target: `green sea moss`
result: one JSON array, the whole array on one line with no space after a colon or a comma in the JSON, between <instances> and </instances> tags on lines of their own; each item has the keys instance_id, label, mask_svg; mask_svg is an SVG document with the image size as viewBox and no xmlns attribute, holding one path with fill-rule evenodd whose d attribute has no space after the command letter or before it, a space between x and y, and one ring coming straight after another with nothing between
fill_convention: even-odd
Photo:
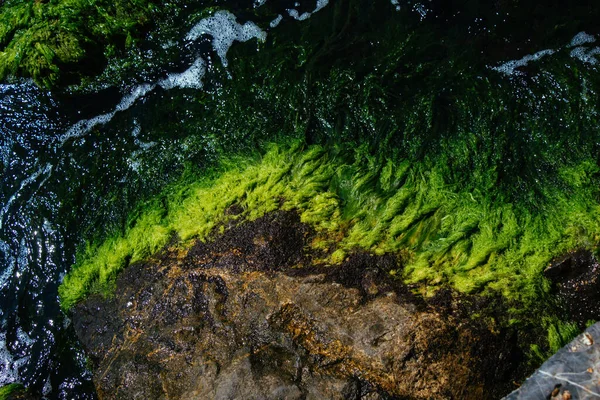
<instances>
[{"instance_id":1,"label":"green sea moss","mask_svg":"<svg viewBox=\"0 0 600 400\"><path fill-rule=\"evenodd\" d=\"M9 400L15 398L19 398L14 396L25 391L24 387L22 384L16 383L12 383L7 385L0 387L0 400Z\"/></svg>"},{"instance_id":2,"label":"green sea moss","mask_svg":"<svg viewBox=\"0 0 600 400\"><path fill-rule=\"evenodd\" d=\"M219 171L192 183L171 185L157 200L146 203L124 230L82 252L60 288L62 306L67 309L90 292L110 293L117 272L130 263L152 255L176 234L185 241L206 239L229 218L253 219L275 209L295 209L318 233L311 246L329 254L323 262L338 263L357 248L375 253L402 253L405 267L395 275L408 282L419 283L427 295L445 284L468 293L502 293L507 298L529 304L548 290L540 273L552 258L574 248L592 248L598 244L599 131L597 113L600 82L597 72L571 57L567 48L527 66L527 72L509 78L489 68L499 63L470 50L453 31L432 30L430 25L407 21L391 12L390 3L351 1L332 4L299 25L283 24L270 33L258 53L254 44L236 45L229 50L230 68L226 71L217 65L210 72L221 84L197 96L195 106L202 105L194 120L174 131L169 114L178 107L173 101L149 117L151 129L169 136L187 135L204 138L216 159L270 142L281 143L296 137L295 146L276 145L263 155L241 156L233 162L222 161ZM224 210L237 203L244 211L241 216L229 216Z\"/></svg>"},{"instance_id":3,"label":"green sea moss","mask_svg":"<svg viewBox=\"0 0 600 400\"><path fill-rule=\"evenodd\" d=\"M104 0L52 0L48 1L13 0L3 3L0 7L0 81L9 75L33 78L36 83L49 88L55 86L64 71L86 58L91 59L101 57L103 52L119 46L124 47L132 44L142 31L152 20L156 6L152 1L144 0L111 2Z\"/></svg>"},{"instance_id":4,"label":"green sea moss","mask_svg":"<svg viewBox=\"0 0 600 400\"><path fill-rule=\"evenodd\" d=\"M571 322L558 320L556 317L546 317L541 320L541 324L545 327L547 333L545 347L541 347L537 344L532 344L530 347L530 355L529 353L530 362L539 365L556 353L563 347L570 343L576 337L582 332L578 324ZM596 321L588 321L587 326L593 325Z\"/></svg>"},{"instance_id":5,"label":"green sea moss","mask_svg":"<svg viewBox=\"0 0 600 400\"><path fill-rule=\"evenodd\" d=\"M521 205L506 202L492 189L485 192L473 187L458 189L444 179L443 168L430 168L425 164L378 157L371 154L364 148L309 146L297 142L292 145L273 145L262 157L250 157L226 164L217 175L181 187L174 183L160 198L150 202L137 215L123 235L117 235L96 246L89 246L60 286L61 304L66 311L90 292L111 293L117 273L130 263L150 257L166 245L173 235L177 235L184 244L196 239L206 241L213 230L231 218L252 220L277 209L298 211L303 222L313 227L318 234L311 246L325 251L330 256L322 262L339 263L347 253L358 249L376 253L404 253L406 266L396 274L407 282L422 283L429 294L444 284L469 294L500 292L507 298L528 304L547 291L541 272L552 258L574 248L592 248L600 240L600 207L596 200L597 187L591 184L590 176L598 172L592 163L562 171L573 191L568 194L557 192L548 195L546 207L534 215ZM225 209L235 204L244 209L241 215L229 216Z\"/></svg>"}]
</instances>

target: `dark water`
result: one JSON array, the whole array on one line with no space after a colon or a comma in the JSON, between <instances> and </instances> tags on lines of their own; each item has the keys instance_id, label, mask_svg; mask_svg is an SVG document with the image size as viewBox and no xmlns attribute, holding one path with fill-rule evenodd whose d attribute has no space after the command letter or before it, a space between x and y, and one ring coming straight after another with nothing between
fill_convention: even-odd
<instances>
[{"instance_id":1,"label":"dark water","mask_svg":"<svg viewBox=\"0 0 600 400\"><path fill-rule=\"evenodd\" d=\"M316 16L302 13L314 11L327 14L337 4L322 2L304 2L298 7L291 3L266 1L271 12L279 11L284 17L280 25L272 28L263 23L263 30L228 23L226 13L203 27L222 39L217 44L207 35L195 37L192 28L197 21L181 22L180 38L152 36L140 58L139 67L123 72L123 85L116 85L109 75L99 79L93 91L49 93L28 82L0 85L0 148L2 184L0 195L0 384L21 382L52 399L94 398L90 374L86 369L86 359L75 338L68 319L60 310L56 291L62 277L74 263L76 250L84 241L101 238L106 232L118 231L126 226L128 214L137 202L157 192L191 165L199 170L212 164L224 149L251 146L261 134L240 137L222 131L228 122L199 131L198 126L206 127L206 103L217 104L226 97L220 90L227 83L240 77L226 75L220 66L224 52L233 39L257 43L256 37L278 31L292 31ZM592 4L565 7L557 3L541 6L533 4L484 6L475 2L412 2L377 0L397 24L408 24L423 35L424 50L416 64L436 57L435 50L446 51L467 48L470 54L480 55L476 68L495 70L498 77L513 84L516 93L524 87L519 81L527 67L560 51L579 59L584 66L595 71L597 49L594 29L598 12ZM231 3L223 7L234 11L240 23L252 19L254 5ZM345 41L352 37L351 20L345 32ZM452 42L443 48L437 47L440 41ZM353 48L341 46L344 52L351 53ZM255 46L245 57L257 52ZM231 64L242 61L230 59Z\"/></svg>"}]
</instances>

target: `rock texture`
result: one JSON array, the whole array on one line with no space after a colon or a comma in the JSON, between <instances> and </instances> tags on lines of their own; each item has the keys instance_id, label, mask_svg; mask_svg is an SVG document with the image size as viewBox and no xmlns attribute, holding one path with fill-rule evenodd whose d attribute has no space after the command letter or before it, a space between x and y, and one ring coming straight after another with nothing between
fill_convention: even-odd
<instances>
[{"instance_id":1,"label":"rock texture","mask_svg":"<svg viewBox=\"0 0 600 400\"><path fill-rule=\"evenodd\" d=\"M577 400L600 399L600 323L596 323L549 359L517 390L504 399L509 400L532 400L541 399L564 400Z\"/></svg>"},{"instance_id":2,"label":"rock texture","mask_svg":"<svg viewBox=\"0 0 600 400\"><path fill-rule=\"evenodd\" d=\"M590 320L600 320L600 265L593 253L588 250L579 250L568 254L556 260L544 271L544 275L553 283L553 289L566 317L577 322L583 327Z\"/></svg>"},{"instance_id":3,"label":"rock texture","mask_svg":"<svg viewBox=\"0 0 600 400\"><path fill-rule=\"evenodd\" d=\"M471 311L485 309L494 300L461 298L448 291L426 301L415 297L407 287L390 279L387 271L398 266L395 258L355 254L339 267L318 265L317 256L306 251L312 235L293 212L277 212L252 222L233 227L209 244L198 243L186 252L171 250L148 262L130 266L119 276L117 293L111 300L93 296L75 308L73 318L76 331L95 365L94 380L100 399L459 399L484 399L500 398L514 388L512 381L517 379L522 358L514 332L498 328L488 319L471 317Z\"/></svg>"}]
</instances>

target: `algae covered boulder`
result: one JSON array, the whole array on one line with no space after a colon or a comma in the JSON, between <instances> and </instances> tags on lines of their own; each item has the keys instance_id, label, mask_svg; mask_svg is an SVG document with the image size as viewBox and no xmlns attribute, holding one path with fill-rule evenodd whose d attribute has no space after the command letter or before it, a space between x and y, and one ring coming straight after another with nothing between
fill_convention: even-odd
<instances>
[{"instance_id":1,"label":"algae covered boulder","mask_svg":"<svg viewBox=\"0 0 600 400\"><path fill-rule=\"evenodd\" d=\"M511 390L513 380L519 378L522 355L518 348L515 330L491 328L480 320L470 318L470 302L449 291L427 301L412 294L409 287L391 278L388 272L401 267L396 257L358 253L348 256L340 266L328 266L318 263L318 255L307 246L314 234L294 212L273 212L254 221L237 225L207 243L198 242L188 250L168 249L149 260L131 265L118 276L116 296L106 299L94 294L73 308L73 322L78 335L95 365L94 382L100 399L183 399L194 398L227 399L381 399L396 398L429 399L459 398L464 399L499 398Z\"/></svg>"}]
</instances>

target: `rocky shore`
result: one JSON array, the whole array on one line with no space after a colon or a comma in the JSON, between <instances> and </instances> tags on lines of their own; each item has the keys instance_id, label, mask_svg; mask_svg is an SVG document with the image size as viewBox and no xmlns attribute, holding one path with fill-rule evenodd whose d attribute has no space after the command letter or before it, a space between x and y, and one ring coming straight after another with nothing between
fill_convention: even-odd
<instances>
[{"instance_id":1,"label":"rocky shore","mask_svg":"<svg viewBox=\"0 0 600 400\"><path fill-rule=\"evenodd\" d=\"M253 221L230 227L207 243L198 242L185 252L174 245L147 261L131 265L119 275L115 296L108 299L92 295L73 309L73 322L79 338L87 350L94 369L94 381L100 399L391 399L500 398L516 388L514 381L522 381L528 372L517 329L508 328L501 322L503 305L498 298L465 296L444 289L432 298L424 299L413 294L411 288L391 278L387 271L400 268L401 261L395 257L355 253L338 266L323 265L308 245L313 235L294 212L275 212Z\"/></svg>"}]
</instances>

